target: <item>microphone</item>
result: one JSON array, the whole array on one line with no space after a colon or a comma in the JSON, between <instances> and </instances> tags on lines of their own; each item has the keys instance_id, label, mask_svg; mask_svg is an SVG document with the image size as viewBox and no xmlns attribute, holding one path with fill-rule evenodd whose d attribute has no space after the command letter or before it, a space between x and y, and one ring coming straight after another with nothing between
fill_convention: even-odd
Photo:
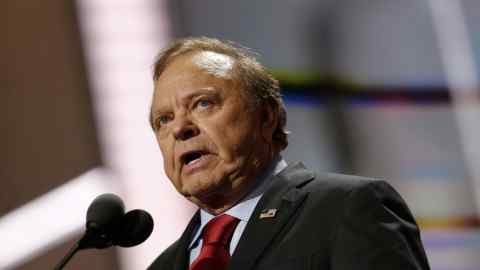
<instances>
[{"instance_id":1,"label":"microphone","mask_svg":"<svg viewBox=\"0 0 480 270\"><path fill-rule=\"evenodd\" d=\"M124 215L125 209L122 199L116 195L107 193L108 194L103 194L94 199L88 208L86 219L86 232L79 242L79 249L95 248L100 249L112 246L113 242L113 237L116 227L119 226L121 220Z\"/></svg>"},{"instance_id":2,"label":"microphone","mask_svg":"<svg viewBox=\"0 0 480 270\"><path fill-rule=\"evenodd\" d=\"M113 221L122 217L125 211L125 207L123 202L121 198L114 194L107 193L96 197L87 210L86 223L87 228L100 227L108 226Z\"/></svg>"},{"instance_id":3,"label":"microphone","mask_svg":"<svg viewBox=\"0 0 480 270\"><path fill-rule=\"evenodd\" d=\"M95 198L88 208L86 218L86 230L82 238L74 245L63 259L59 263L54 270L61 270L75 254L79 250L91 248L102 249L115 245L123 247L131 247L139 244L145 241L152 233L154 224L153 219L149 213L143 210L137 209L124 214L125 208L123 201L117 195L106 193Z\"/></svg>"},{"instance_id":4,"label":"microphone","mask_svg":"<svg viewBox=\"0 0 480 270\"><path fill-rule=\"evenodd\" d=\"M123 217L117 229L116 229L113 241L113 244L123 247L130 247L135 246L145 241L150 235L152 233L154 224L153 219L149 213L143 210L138 209L127 212Z\"/></svg>"}]
</instances>

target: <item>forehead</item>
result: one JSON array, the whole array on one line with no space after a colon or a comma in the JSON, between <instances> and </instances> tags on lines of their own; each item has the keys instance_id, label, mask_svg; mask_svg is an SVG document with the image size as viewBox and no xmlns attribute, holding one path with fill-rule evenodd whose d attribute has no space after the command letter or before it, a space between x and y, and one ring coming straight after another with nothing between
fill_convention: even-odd
<instances>
[{"instance_id":1,"label":"forehead","mask_svg":"<svg viewBox=\"0 0 480 270\"><path fill-rule=\"evenodd\" d=\"M237 88L233 78L233 72L234 60L230 56L208 51L203 51L199 52L195 52L182 55L176 57L170 61L155 83L154 100L154 104L162 103L162 101L169 102L163 98L174 97L179 97L186 96L193 92L203 89L230 90L234 90L231 88ZM237 91L226 91L232 93Z\"/></svg>"},{"instance_id":2,"label":"forehead","mask_svg":"<svg viewBox=\"0 0 480 270\"><path fill-rule=\"evenodd\" d=\"M232 57L222 54L210 51L203 51L195 54L192 58L192 63L209 74L221 78L231 78L234 61Z\"/></svg>"},{"instance_id":3,"label":"forehead","mask_svg":"<svg viewBox=\"0 0 480 270\"><path fill-rule=\"evenodd\" d=\"M168 60L165 69L161 73L158 80L172 77L172 75L178 75L181 73L195 73L197 76L201 73L223 79L233 79L233 72L235 61L231 56L211 51L193 51L174 56Z\"/></svg>"},{"instance_id":4,"label":"forehead","mask_svg":"<svg viewBox=\"0 0 480 270\"><path fill-rule=\"evenodd\" d=\"M202 79L211 76L221 79L229 80L233 78L234 59L232 57L222 54L210 51L199 51L195 52L190 52L175 57L168 61L165 68L157 80L157 83L162 83L166 81L180 79L180 77L189 77L193 76Z\"/></svg>"}]
</instances>

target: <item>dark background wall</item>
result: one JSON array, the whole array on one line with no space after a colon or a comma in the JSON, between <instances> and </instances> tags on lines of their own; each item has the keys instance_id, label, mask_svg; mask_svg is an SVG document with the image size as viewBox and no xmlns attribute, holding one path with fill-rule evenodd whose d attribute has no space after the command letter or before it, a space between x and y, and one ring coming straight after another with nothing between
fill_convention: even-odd
<instances>
[{"instance_id":1,"label":"dark background wall","mask_svg":"<svg viewBox=\"0 0 480 270\"><path fill-rule=\"evenodd\" d=\"M2 111L0 118L2 129L0 133L0 176L2 188L0 190L0 216L40 196L92 168L101 165L101 157L98 146L79 32L75 14L74 1L3 1L4 24L6 28L2 38L2 65L5 69L0 96ZM85 252L80 259L72 261L71 269L118 269L114 249L103 252ZM17 269L52 269L54 265L67 251L79 235L71 239L65 239L63 244L55 247ZM35 220L31 220L31 226L35 227ZM55 205L54 207L68 207L65 205Z\"/></svg>"}]
</instances>

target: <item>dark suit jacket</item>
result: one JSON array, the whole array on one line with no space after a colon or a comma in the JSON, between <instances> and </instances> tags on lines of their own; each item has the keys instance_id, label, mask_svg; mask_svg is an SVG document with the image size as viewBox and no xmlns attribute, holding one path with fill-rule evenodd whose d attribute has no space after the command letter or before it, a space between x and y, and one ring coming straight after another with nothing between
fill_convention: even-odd
<instances>
[{"instance_id":1,"label":"dark suit jacket","mask_svg":"<svg viewBox=\"0 0 480 270\"><path fill-rule=\"evenodd\" d=\"M280 270L294 269L353 270L374 270L381 269L396 270L429 269L425 253L420 239L419 230L413 217L399 194L387 182L354 176L334 174L316 174L306 169L301 163L288 167L275 177L272 187L267 191L259 202L250 219L231 259L228 270L250 270L257 269ZM148 269L153 270L188 270L188 254L187 249L199 219L199 212L197 212L180 238L161 254ZM275 217L259 219L260 213L267 209L278 209Z\"/></svg>"}]
</instances>

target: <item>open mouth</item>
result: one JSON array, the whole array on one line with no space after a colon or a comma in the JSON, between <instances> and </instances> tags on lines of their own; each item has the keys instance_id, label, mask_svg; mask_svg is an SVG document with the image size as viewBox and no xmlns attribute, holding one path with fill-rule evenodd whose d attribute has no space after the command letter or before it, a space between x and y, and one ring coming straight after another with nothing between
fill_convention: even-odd
<instances>
[{"instance_id":1,"label":"open mouth","mask_svg":"<svg viewBox=\"0 0 480 270\"><path fill-rule=\"evenodd\" d=\"M198 161L205 155L207 154L206 152L202 151L191 151L193 152L189 152L182 155L181 159L183 164L185 165L189 165L193 164Z\"/></svg>"}]
</instances>

